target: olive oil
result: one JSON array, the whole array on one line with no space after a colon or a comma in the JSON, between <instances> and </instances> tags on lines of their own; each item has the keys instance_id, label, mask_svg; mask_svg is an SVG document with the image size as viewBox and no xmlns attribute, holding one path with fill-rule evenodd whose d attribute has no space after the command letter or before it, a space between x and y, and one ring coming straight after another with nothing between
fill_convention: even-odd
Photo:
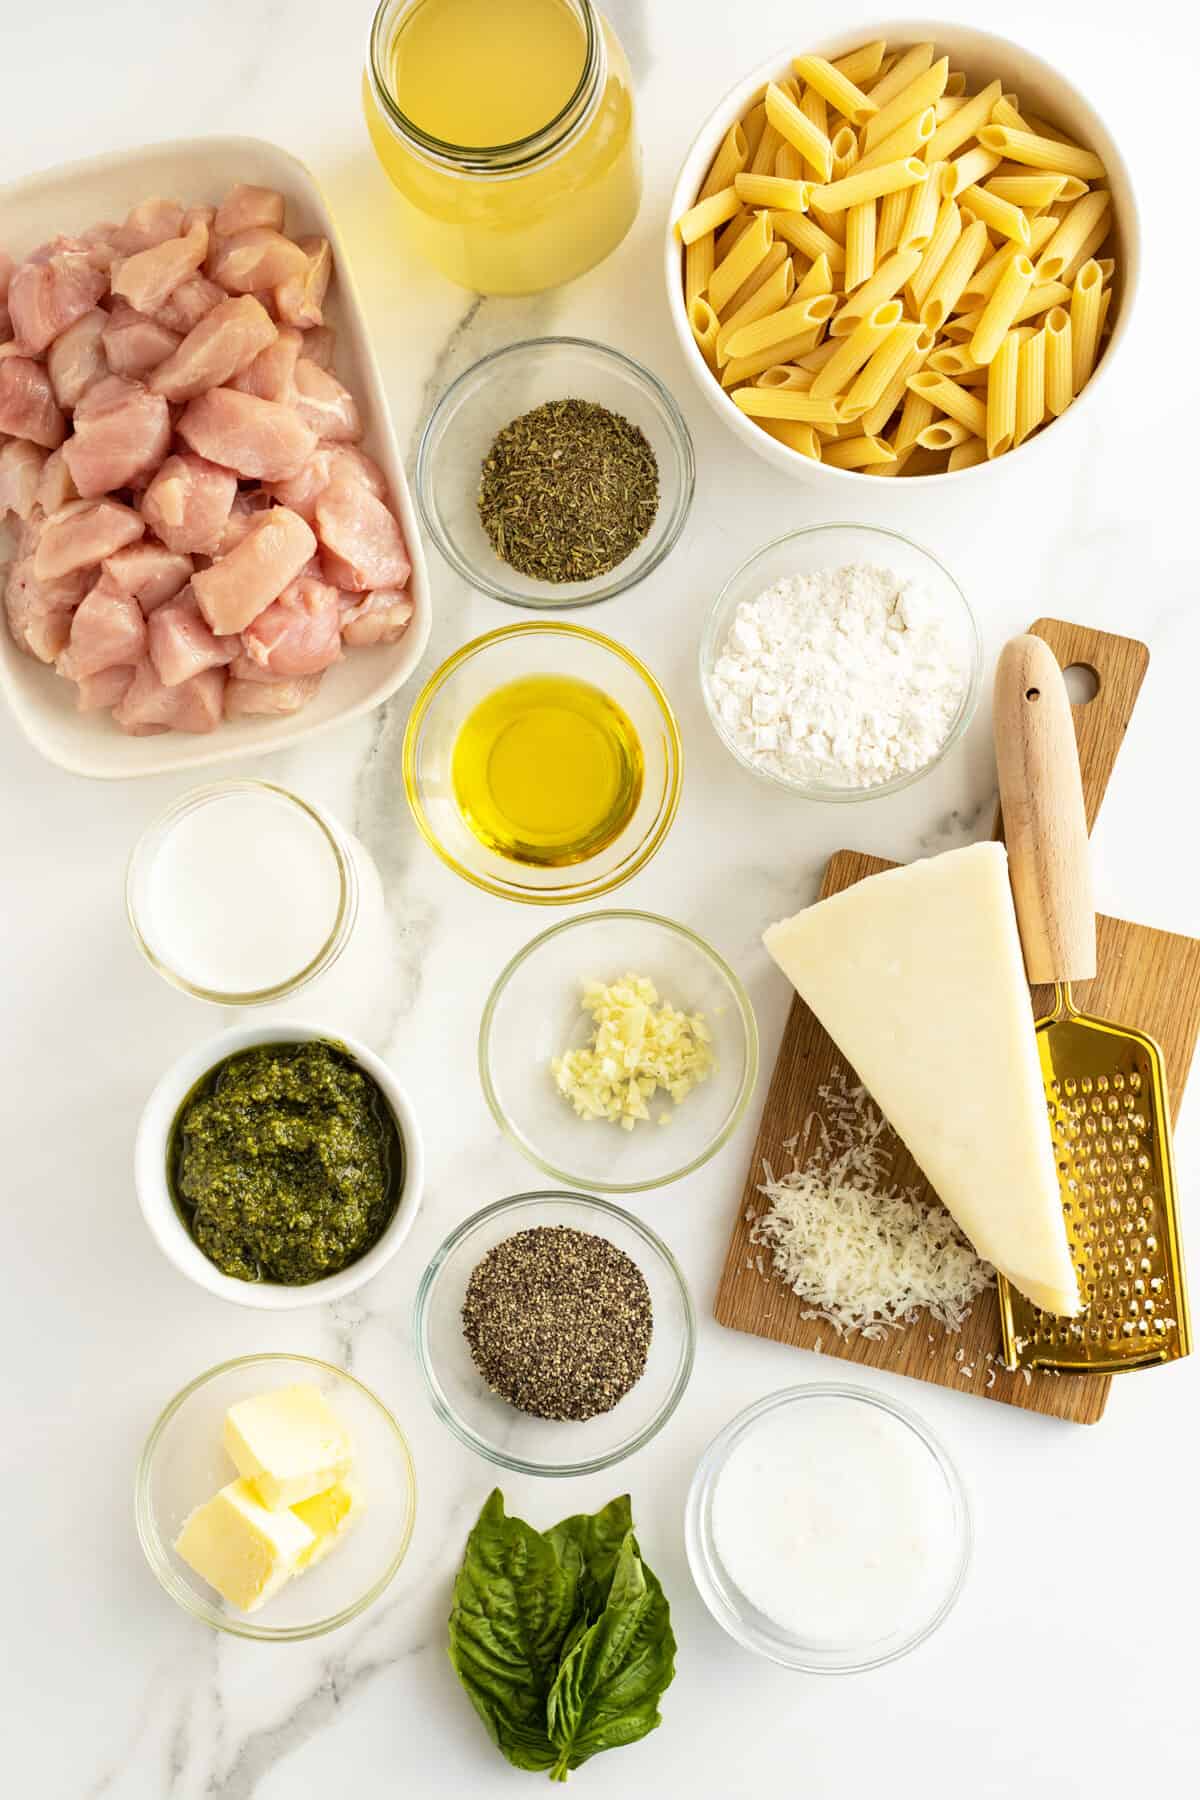
<instances>
[{"instance_id":1,"label":"olive oil","mask_svg":"<svg viewBox=\"0 0 1200 1800\"><path fill-rule=\"evenodd\" d=\"M478 704L461 727L452 754L452 779L456 803L466 824L487 847L510 860L545 867L563 867L586 860L608 846L625 828L637 808L643 784L644 761L636 730L624 710L598 688L570 676L530 676L504 685Z\"/></svg>"}]
</instances>

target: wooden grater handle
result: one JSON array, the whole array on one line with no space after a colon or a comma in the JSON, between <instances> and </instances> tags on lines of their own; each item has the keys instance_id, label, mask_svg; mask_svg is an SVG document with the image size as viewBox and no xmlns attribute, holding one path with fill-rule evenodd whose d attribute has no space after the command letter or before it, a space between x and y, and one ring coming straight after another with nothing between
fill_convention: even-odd
<instances>
[{"instance_id":1,"label":"wooden grater handle","mask_svg":"<svg viewBox=\"0 0 1200 1800\"><path fill-rule=\"evenodd\" d=\"M1027 634L1013 638L1001 652L995 677L993 719L1002 811L1012 887L1028 978L1032 984L1091 979L1096 974L1096 934L1087 827L1074 725L1066 685L1054 653L1041 638Z\"/></svg>"}]
</instances>

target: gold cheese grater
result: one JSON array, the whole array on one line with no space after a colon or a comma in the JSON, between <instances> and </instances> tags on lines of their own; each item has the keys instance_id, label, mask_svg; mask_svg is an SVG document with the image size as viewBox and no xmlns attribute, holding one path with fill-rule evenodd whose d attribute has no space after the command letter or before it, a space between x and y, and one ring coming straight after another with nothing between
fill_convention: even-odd
<instances>
[{"instance_id":1,"label":"gold cheese grater","mask_svg":"<svg viewBox=\"0 0 1200 1800\"><path fill-rule=\"evenodd\" d=\"M1177 1211L1163 1052L1143 1033L1083 1014L1073 1003L1071 981L1092 979L1096 971L1096 941L1085 813L1070 703L1058 661L1044 640L1028 634L1011 641L1000 655L995 682L994 723L1002 809L1014 900L1029 981L1054 984L1054 1011L1035 1025L1068 1234L1085 1307L1074 1320L1048 1315L998 1276L1004 1357L1006 1365L1067 1372L1116 1373L1171 1361L1190 1353L1191 1335Z\"/></svg>"}]
</instances>

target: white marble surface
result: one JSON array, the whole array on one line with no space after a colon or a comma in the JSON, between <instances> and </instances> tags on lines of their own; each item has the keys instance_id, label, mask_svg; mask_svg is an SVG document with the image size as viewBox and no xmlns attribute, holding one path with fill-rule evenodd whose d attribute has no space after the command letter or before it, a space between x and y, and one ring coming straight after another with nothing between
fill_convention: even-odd
<instances>
[{"instance_id":1,"label":"white marble surface","mask_svg":"<svg viewBox=\"0 0 1200 1800\"><path fill-rule=\"evenodd\" d=\"M0 718L4 803L2 982L6 1251L0 1267L4 1467L3 1788L31 1800L294 1800L536 1792L493 1753L445 1663L449 1575L495 1471L457 1445L430 1412L410 1350L409 1311L420 1268L446 1231L473 1207L538 1180L490 1124L473 1072L478 1012L498 968L545 919L474 893L439 866L416 838L401 795L398 755L410 692L367 721L256 765L352 821L377 858L391 897L392 957L361 1017L344 1021L386 1053L418 1101L430 1152L427 1202L404 1256L362 1294L327 1310L275 1316L222 1306L174 1275L147 1237L131 1192L130 1139L143 1096L166 1061L221 1022L141 965L122 919L121 869L135 835L185 781L93 785L56 773ZM881 1375L873 1383L920 1409L952 1448L974 1495L979 1545L965 1597L942 1632L908 1662L846 1682L808 1681L756 1661L727 1641L699 1603L682 1553L682 1499L699 1450L730 1413L772 1388L840 1373L840 1365L720 1330L707 1316L758 1109L702 1175L637 1203L680 1253L702 1317L698 1367L682 1407L655 1444L614 1473L572 1483L506 1480L509 1503L541 1524L630 1487L643 1544L671 1596L681 1652L661 1731L575 1777L592 1796L894 1793L910 1800L1194 1792L1200 1748L1194 1665L1200 1581L1195 1502L1200 1361L1118 1383L1102 1425L1077 1429ZM792 0L611 0L639 82L648 189L636 228L611 262L563 293L527 302L481 302L453 290L391 248L387 187L374 166L356 107L368 1L3 4L5 177L111 147L180 134L242 130L279 140L314 166L344 227L404 440L412 438L445 380L489 348L550 328L600 336L648 362L677 393L697 437L697 501L684 542L655 577L593 620L650 657L681 714L689 760L682 812L664 851L621 898L683 918L717 943L750 984L770 1068L789 996L758 945L763 923L812 896L826 854L844 842L904 859L987 831L993 788L986 707L950 764L906 797L845 811L792 805L737 772L706 725L693 672L697 633L716 581L770 535L823 516L822 503L740 452L691 387L668 325L658 269L666 193L696 122L736 73L773 51L853 22ZM989 651L1040 613L1060 613L1149 640L1153 665L1095 839L1096 885L1104 910L1195 932L1195 671L1200 639L1195 588L1194 363L1167 353L1168 323L1200 274L1190 216L1200 25L1169 0L1011 3L997 22L1070 69L1119 128L1143 187L1147 258L1140 318L1101 401L1048 458L957 495L855 493L857 512L927 540L961 576L984 623ZM132 1468L160 1404L196 1372L229 1355L266 1348L309 1350L346 1363L394 1405L412 1441L420 1479L419 1519L409 1559L386 1598L350 1628L304 1647L267 1647L216 1637L175 1609L143 1565L131 1518ZM432 554L437 617L428 663L511 614L465 589ZM1195 1255L1200 1094L1185 1109L1177 1148ZM1165 59L1154 87L1129 77L1135 50ZM986 26L996 9L961 0L958 13Z\"/></svg>"}]
</instances>

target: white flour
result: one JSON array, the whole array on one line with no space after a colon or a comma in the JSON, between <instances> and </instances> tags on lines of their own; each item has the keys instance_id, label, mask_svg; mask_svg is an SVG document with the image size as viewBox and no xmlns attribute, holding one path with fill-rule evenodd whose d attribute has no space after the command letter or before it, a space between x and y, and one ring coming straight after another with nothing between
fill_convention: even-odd
<instances>
[{"instance_id":1,"label":"white flour","mask_svg":"<svg viewBox=\"0 0 1200 1800\"><path fill-rule=\"evenodd\" d=\"M965 630L925 589L883 566L857 564L784 579L738 608L709 683L714 705L735 748L756 765L789 781L855 787L875 786L928 765L946 740L969 685L969 658Z\"/></svg>"}]
</instances>

